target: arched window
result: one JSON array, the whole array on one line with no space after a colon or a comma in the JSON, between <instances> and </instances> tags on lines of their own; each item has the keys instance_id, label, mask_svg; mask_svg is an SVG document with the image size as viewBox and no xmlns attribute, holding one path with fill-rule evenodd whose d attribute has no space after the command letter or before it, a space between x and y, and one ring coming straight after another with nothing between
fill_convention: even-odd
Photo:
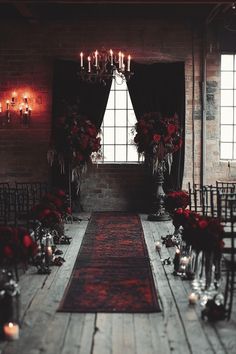
<instances>
[{"instance_id":1,"label":"arched window","mask_svg":"<svg viewBox=\"0 0 236 354\"><path fill-rule=\"evenodd\" d=\"M101 128L101 138L103 158L101 162L116 163L136 163L139 161L136 147L134 144L132 130L136 122L136 117L134 112L126 82L117 75L113 80L103 121Z\"/></svg>"}]
</instances>

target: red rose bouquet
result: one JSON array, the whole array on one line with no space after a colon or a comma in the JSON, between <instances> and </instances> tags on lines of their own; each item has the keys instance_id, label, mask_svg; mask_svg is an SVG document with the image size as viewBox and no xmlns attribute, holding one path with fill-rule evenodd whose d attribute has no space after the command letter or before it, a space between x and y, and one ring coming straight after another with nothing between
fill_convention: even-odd
<instances>
[{"instance_id":1,"label":"red rose bouquet","mask_svg":"<svg viewBox=\"0 0 236 354\"><path fill-rule=\"evenodd\" d=\"M32 210L32 214L35 219L39 220L42 224L42 226L52 228L57 224L63 223L63 220L67 220L68 216L71 215L71 209L69 206L69 201L68 197L64 191L59 189L51 193L48 193L44 195L40 203L35 206Z\"/></svg>"},{"instance_id":2,"label":"red rose bouquet","mask_svg":"<svg viewBox=\"0 0 236 354\"><path fill-rule=\"evenodd\" d=\"M187 220L184 226L182 235L187 244L191 245L195 250L210 251L220 251L224 247L223 236L223 228L219 219L211 217L205 216L201 216L196 214Z\"/></svg>"},{"instance_id":3,"label":"red rose bouquet","mask_svg":"<svg viewBox=\"0 0 236 354\"><path fill-rule=\"evenodd\" d=\"M21 227L12 227L0 226L0 260L3 265L10 266L15 265L19 263L23 263L27 264L30 259L37 253L37 244L26 229Z\"/></svg>"},{"instance_id":4,"label":"red rose bouquet","mask_svg":"<svg viewBox=\"0 0 236 354\"><path fill-rule=\"evenodd\" d=\"M170 169L172 162L173 153L179 150L182 145L182 139L180 133L179 122L178 117L176 114L172 117L162 118L159 112L150 112L152 113L147 113L142 116L135 125L136 136L134 137L134 141L137 146L138 154L144 154L146 159L152 167L155 173L160 162L167 161Z\"/></svg>"},{"instance_id":5,"label":"red rose bouquet","mask_svg":"<svg viewBox=\"0 0 236 354\"><path fill-rule=\"evenodd\" d=\"M187 191L182 190L180 191L175 191L167 193L165 202L166 208L170 213L173 213L175 209L181 208L184 209L189 205L189 195Z\"/></svg>"},{"instance_id":6,"label":"red rose bouquet","mask_svg":"<svg viewBox=\"0 0 236 354\"><path fill-rule=\"evenodd\" d=\"M88 118L83 116L78 113L78 107L75 105L71 107L68 107L68 111L66 115L58 119L58 123L55 129L55 134L52 140L50 148L47 155L49 163L52 165L56 158L61 167L61 172L64 173L64 165L67 160L71 165L72 169L83 168L91 159L94 160L99 159L101 155L100 137L98 137L99 130Z\"/></svg>"}]
</instances>

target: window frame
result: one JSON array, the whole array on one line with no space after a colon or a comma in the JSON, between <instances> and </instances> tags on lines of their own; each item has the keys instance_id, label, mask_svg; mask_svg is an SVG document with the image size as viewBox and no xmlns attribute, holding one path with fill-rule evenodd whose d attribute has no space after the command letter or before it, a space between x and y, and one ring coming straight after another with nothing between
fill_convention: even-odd
<instances>
[{"instance_id":1,"label":"window frame","mask_svg":"<svg viewBox=\"0 0 236 354\"><path fill-rule=\"evenodd\" d=\"M225 161L236 161L236 53L222 52L220 55L220 106L219 104L220 110L220 118L219 123L220 127L219 144L219 150L220 160ZM232 56L233 60L232 69L222 69L222 56L225 55ZM228 73L232 73L232 87L222 87L222 73ZM222 93L227 91L232 91L232 105L228 104L222 104ZM222 122L223 116L223 110L232 110L232 122ZM232 131L232 137L228 140L222 140L223 129L227 127L231 127ZM231 150L231 156L222 157L223 150L223 146L227 146L225 145L230 144L232 145Z\"/></svg>"},{"instance_id":2,"label":"window frame","mask_svg":"<svg viewBox=\"0 0 236 354\"><path fill-rule=\"evenodd\" d=\"M101 143L102 157L99 163L104 164L139 164L142 159L141 159L137 153L137 159L129 159L129 148L132 149L132 147L137 151L136 145L133 140L135 134L132 134L132 130L134 129L134 125L137 120L130 97L128 88L125 79L122 83L122 85L117 82L116 77L111 80L113 80L109 94L108 100L103 119L101 127ZM117 143L117 129L125 129L125 143ZM108 112L113 112L114 118L113 125L104 125L105 116ZM107 127L113 129L113 143L104 143L104 139L106 142L106 131ZM120 92L125 92L125 106L123 107L118 106L117 96ZM113 159L107 160L105 158L104 150L108 149L110 145L113 149ZM125 111L125 124L119 124L118 119L118 111ZM119 159L117 155L119 146L125 148L125 159ZM129 112L132 112L133 116L135 122L129 123ZM111 98L113 101L111 106L110 98L111 92L114 92ZM130 152L132 155L132 150Z\"/></svg>"}]
</instances>

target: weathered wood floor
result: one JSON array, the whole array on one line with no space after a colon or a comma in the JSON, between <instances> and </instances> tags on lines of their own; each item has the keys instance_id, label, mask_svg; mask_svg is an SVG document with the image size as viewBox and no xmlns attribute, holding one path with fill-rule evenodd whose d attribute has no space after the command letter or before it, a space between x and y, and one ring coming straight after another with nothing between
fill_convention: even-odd
<instances>
[{"instance_id":1,"label":"weathered wood floor","mask_svg":"<svg viewBox=\"0 0 236 354\"><path fill-rule=\"evenodd\" d=\"M67 234L73 237L72 243L68 246L59 246L64 252L65 262L62 267L54 267L50 275L37 275L34 268L30 268L21 278L22 328L20 334L20 340L13 342L0 342L0 354L117 354L158 354L179 353L183 354L192 353L198 354L203 353L236 353L236 317L234 313L230 322L222 321L212 324L202 321L200 317L200 306L192 307L188 305L188 295L190 287L190 283L172 275L173 265L162 265L159 254L155 249L154 242L160 240L161 236L165 236L172 228L171 223L167 222L160 223L147 221L147 215L141 215L142 222L158 293L160 298L162 309L162 313L146 314L108 314L101 313L95 314L57 313L56 310L61 299L72 270L87 224L88 214L82 214L83 221L66 226L68 230ZM162 248L162 258L169 256L170 249Z\"/></svg>"}]
</instances>

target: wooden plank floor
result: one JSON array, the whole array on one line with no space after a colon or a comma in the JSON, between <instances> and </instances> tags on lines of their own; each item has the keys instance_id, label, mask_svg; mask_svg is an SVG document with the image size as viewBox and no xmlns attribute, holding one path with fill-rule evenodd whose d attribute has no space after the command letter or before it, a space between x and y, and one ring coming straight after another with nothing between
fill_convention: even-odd
<instances>
[{"instance_id":1,"label":"wooden plank floor","mask_svg":"<svg viewBox=\"0 0 236 354\"><path fill-rule=\"evenodd\" d=\"M167 249L163 247L159 254L155 249L155 242L173 230L171 222L147 222L147 215L140 215L144 231L155 281L162 308L162 313L142 314L114 314L100 313L96 314L56 313L57 309L68 281L85 231L88 221L89 214L84 213L81 217L83 221L67 225L67 234L73 237L71 244L60 246L64 253L65 262L62 267L53 267L50 275L37 275L34 268L30 268L20 279L21 291L21 305L22 323L19 341L13 342L0 341L0 354L131 354L157 354L179 353L183 354L192 353L236 353L236 314L233 314L231 321L221 321L213 324L201 320L201 311L200 306L193 307L188 305L188 294L190 290L190 283L172 275L174 265L162 265L161 259L172 255L173 249Z\"/></svg>"}]
</instances>

